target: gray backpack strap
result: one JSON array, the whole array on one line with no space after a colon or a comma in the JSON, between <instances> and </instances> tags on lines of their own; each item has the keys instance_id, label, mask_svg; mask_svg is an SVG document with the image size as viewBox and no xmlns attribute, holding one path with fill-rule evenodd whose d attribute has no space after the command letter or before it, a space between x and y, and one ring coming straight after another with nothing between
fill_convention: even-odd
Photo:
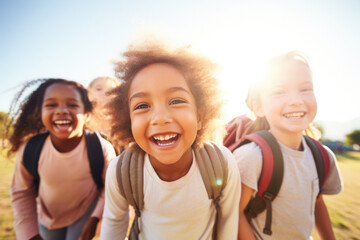
<instances>
[{"instance_id":1,"label":"gray backpack strap","mask_svg":"<svg viewBox=\"0 0 360 240\"><path fill-rule=\"evenodd\" d=\"M208 194L209 199L212 199L216 209L216 217L214 226L213 237L214 240L217 239L218 225L219 220L221 216L221 208L219 202L221 197L222 191L226 185L228 176L228 168L227 163L220 149L214 144L205 143L203 148L194 150L197 163L206 189Z\"/></svg>"},{"instance_id":2,"label":"gray backpack strap","mask_svg":"<svg viewBox=\"0 0 360 240\"><path fill-rule=\"evenodd\" d=\"M117 179L120 193L128 202L134 208L135 212L135 217L133 221L130 233L128 240L137 239L140 232L140 229L138 223L138 219L141 215L141 211L144 207L143 184L143 178L144 156L144 152L142 151L131 152L130 150L125 150L119 157L117 165L116 174Z\"/></svg>"}]
</instances>

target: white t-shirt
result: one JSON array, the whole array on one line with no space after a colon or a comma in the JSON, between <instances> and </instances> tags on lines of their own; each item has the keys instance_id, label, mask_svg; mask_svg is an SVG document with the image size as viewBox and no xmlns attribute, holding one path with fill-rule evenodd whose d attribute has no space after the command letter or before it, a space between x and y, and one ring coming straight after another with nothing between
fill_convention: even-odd
<instances>
[{"instance_id":1,"label":"white t-shirt","mask_svg":"<svg viewBox=\"0 0 360 240\"><path fill-rule=\"evenodd\" d=\"M215 220L216 211L211 199L209 199L197 164L193 153L193 162L187 174L183 177L175 181L169 182L164 181L159 178L151 164L148 155L145 155L144 171L144 208L141 213L140 224L140 239L154 239L158 240L179 239L211 239ZM100 239L124 239L128 225L128 203L121 195L118 189L118 184L116 178L116 169L118 158L112 161L109 166L106 177L105 204ZM220 147L223 153L225 158L228 162L228 179L227 184L223 191L220 203L222 216L218 226L219 231L218 233L219 239L237 239L239 201L241 189L239 172L237 168L234 158L230 151L224 147Z\"/></svg>"},{"instance_id":2,"label":"white t-shirt","mask_svg":"<svg viewBox=\"0 0 360 240\"><path fill-rule=\"evenodd\" d=\"M315 204L319 190L319 181L313 156L303 137L302 142L305 151L296 151L278 142L284 159L284 174L282 184L279 193L272 203L272 223L271 228L272 232L271 236L263 234L263 229L265 225L266 210L259 214L252 222L257 232L260 233L263 239L311 239L311 235L314 225L315 219L314 214ZM255 190L254 196L258 189L258 181L262 168L262 155L260 147L253 142L242 146L234 151L234 155L240 171L242 183ZM339 171L334 154L328 149L331 165L328 177L324 185L322 194L336 194L340 192L343 186Z\"/></svg>"}]
</instances>

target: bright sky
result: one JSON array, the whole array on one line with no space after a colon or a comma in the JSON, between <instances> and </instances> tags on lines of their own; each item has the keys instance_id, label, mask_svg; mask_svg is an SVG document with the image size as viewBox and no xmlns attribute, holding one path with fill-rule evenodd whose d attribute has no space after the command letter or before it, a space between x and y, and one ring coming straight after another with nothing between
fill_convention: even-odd
<instances>
[{"instance_id":1,"label":"bright sky","mask_svg":"<svg viewBox=\"0 0 360 240\"><path fill-rule=\"evenodd\" d=\"M221 80L228 98L228 118L248 111L244 103L248 85L259 71L259 65L269 58L291 50L299 50L305 53L313 67L316 94L318 101L318 114L316 120L346 121L360 116L359 98L360 84L359 58L360 54L360 0L328 0L270 1L208 0L154 1L146 0L120 1L66 0L58 1L20 0L16 1L4 0L0 3L0 80L2 86L0 92L0 111L8 111L11 99L19 88L12 89L26 81L39 78L59 77L77 81L87 86L91 80L98 76L113 75L113 66L110 61L118 57L132 39L143 32L159 32L174 42L189 43L222 66Z\"/></svg>"}]
</instances>

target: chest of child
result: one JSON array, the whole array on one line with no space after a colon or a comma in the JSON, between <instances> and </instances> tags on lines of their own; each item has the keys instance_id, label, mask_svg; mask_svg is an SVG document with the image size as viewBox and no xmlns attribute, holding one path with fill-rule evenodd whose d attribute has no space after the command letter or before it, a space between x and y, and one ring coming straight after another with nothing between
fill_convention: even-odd
<instances>
[{"instance_id":1,"label":"chest of child","mask_svg":"<svg viewBox=\"0 0 360 240\"><path fill-rule=\"evenodd\" d=\"M73 200L86 196L96 188L96 186L92 178L89 162L87 154L86 146L83 141L73 151L65 153L61 153L54 151L54 147L49 142L45 142L39 160L38 170L40 178L39 194L42 198L46 198L46 201L56 202L63 201L69 198Z\"/></svg>"},{"instance_id":2,"label":"chest of child","mask_svg":"<svg viewBox=\"0 0 360 240\"><path fill-rule=\"evenodd\" d=\"M311 151L305 151L301 156L292 156L284 155L284 175L282 184L279 192L276 198L272 203L272 228L273 234L270 239L306 239L310 237L314 224L314 218L315 204L319 191L319 182L314 161L310 152ZM262 229L265 223L266 214L263 211L255 221L259 232L262 232ZM267 239L267 235L263 237Z\"/></svg>"},{"instance_id":3,"label":"chest of child","mask_svg":"<svg viewBox=\"0 0 360 240\"><path fill-rule=\"evenodd\" d=\"M172 182L166 182L159 179L153 169L145 163L144 174L144 209L141 214L140 225L143 233L146 239L211 239L215 217L215 209L211 199L209 199L202 179L196 165L191 168L186 176Z\"/></svg>"}]
</instances>

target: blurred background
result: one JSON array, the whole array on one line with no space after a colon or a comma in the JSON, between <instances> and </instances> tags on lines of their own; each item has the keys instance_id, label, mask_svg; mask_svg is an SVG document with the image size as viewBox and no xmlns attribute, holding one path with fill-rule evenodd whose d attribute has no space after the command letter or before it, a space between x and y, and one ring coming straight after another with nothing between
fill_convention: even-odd
<instances>
[{"instance_id":1,"label":"blurred background","mask_svg":"<svg viewBox=\"0 0 360 240\"><path fill-rule=\"evenodd\" d=\"M228 101L226 119L228 120L240 114L248 113L245 103L247 88L251 81L255 81L265 61L274 56L292 50L302 51L309 59L314 75L315 92L318 102L318 113L315 121L323 133L322 141L336 152L343 175L345 184L345 191L338 196L327 199L338 239L360 239L360 197L359 190L360 157L359 153L360 135L360 109L359 105L360 81L359 61L360 51L360 0L279 1L259 1L171 0L161 1L137 0L129 1L113 0L97 1L93 0L63 1L20 0L16 1L1 0L0 8L0 121L3 122L14 95L25 81L40 78L58 77L77 81L87 87L91 80L99 76L114 76L112 61L116 60L129 44L144 36L162 37L177 45L191 45L198 51L219 64L220 68L219 76ZM0 175L0 239L13 239L12 212L8 196L13 164L11 160L6 158L2 148ZM0 134L4 133L1 123Z\"/></svg>"}]
</instances>

